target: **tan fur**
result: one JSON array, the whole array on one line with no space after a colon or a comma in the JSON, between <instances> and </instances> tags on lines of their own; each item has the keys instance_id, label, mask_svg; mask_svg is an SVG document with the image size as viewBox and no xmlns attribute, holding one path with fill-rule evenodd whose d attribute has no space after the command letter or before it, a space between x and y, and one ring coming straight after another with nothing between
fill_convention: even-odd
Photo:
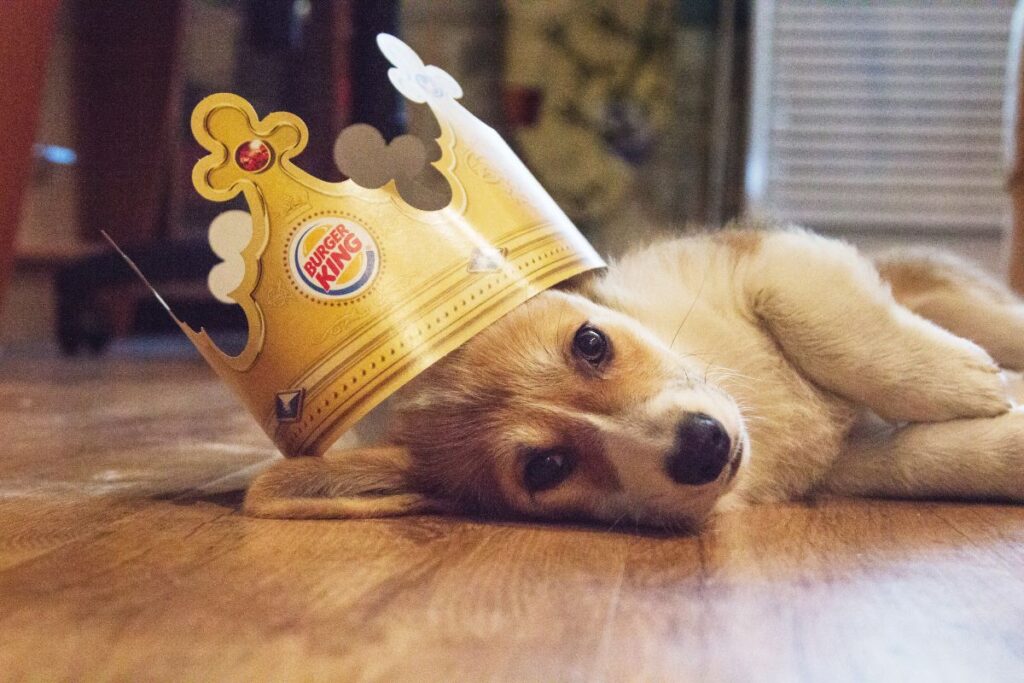
<instances>
[{"instance_id":1,"label":"tan fur","mask_svg":"<svg viewBox=\"0 0 1024 683\"><path fill-rule=\"evenodd\" d=\"M405 387L390 402L390 417L383 421L391 450L354 449L323 460L282 461L254 480L245 507L251 514L283 517L368 516L447 509L492 515L635 522L681 528L697 527L712 511L746 503L794 499L821 490L864 495L999 497L1024 502L1024 414L1010 410L999 369L982 346L1006 366L1024 367L1024 308L1006 289L959 263L930 255L890 256L873 265L850 246L797 229L745 231L741 226L720 232L662 241L626 254L601 275L578 279L562 291L546 291L506 316ZM666 475L665 463L682 415L706 413L722 424L735 451L731 462L714 481L698 486L678 485ZM523 485L523 471L530 454L554 446L574 453L575 470L560 486L530 494ZM599 328L612 342L611 360L595 369L573 355L572 337L584 322Z\"/></svg>"},{"instance_id":2,"label":"tan fur","mask_svg":"<svg viewBox=\"0 0 1024 683\"><path fill-rule=\"evenodd\" d=\"M727 247L733 259L739 261L752 257L760 250L764 242L765 232L748 229L742 229L730 227L712 235L712 240Z\"/></svg>"},{"instance_id":3,"label":"tan fur","mask_svg":"<svg viewBox=\"0 0 1024 683\"><path fill-rule=\"evenodd\" d=\"M1002 367L1024 371L1024 305L1002 285L973 266L948 254L925 250L915 250L887 255L876 260L880 274L890 283L895 297L904 305L920 315L977 343L987 350Z\"/></svg>"},{"instance_id":4,"label":"tan fur","mask_svg":"<svg viewBox=\"0 0 1024 683\"><path fill-rule=\"evenodd\" d=\"M302 518L379 517L445 510L451 508L412 490L412 483L407 476L411 462L408 450L400 447L352 449L341 456L298 458L280 461L256 478L248 490L244 510L252 516Z\"/></svg>"}]
</instances>

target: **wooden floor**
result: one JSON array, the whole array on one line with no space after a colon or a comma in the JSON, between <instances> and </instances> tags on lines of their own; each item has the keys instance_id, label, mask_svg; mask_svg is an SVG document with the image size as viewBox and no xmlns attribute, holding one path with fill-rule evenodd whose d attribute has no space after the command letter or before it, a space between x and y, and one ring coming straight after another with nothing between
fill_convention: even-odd
<instances>
[{"instance_id":1,"label":"wooden floor","mask_svg":"<svg viewBox=\"0 0 1024 683\"><path fill-rule=\"evenodd\" d=\"M247 519L237 512L243 486L274 453L263 435L204 367L190 360L135 357L75 363L10 353L0 359L0 680L453 680L894 681L1024 681L1024 507L843 501L761 508L727 516L701 538L646 535L630 529L579 528L424 517L385 521L288 522Z\"/></svg>"}]
</instances>

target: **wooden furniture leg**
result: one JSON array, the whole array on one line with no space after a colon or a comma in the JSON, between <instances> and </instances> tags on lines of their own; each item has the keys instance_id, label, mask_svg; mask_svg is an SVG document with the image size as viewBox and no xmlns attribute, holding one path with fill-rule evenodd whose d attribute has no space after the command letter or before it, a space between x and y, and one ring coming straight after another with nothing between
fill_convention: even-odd
<instances>
[{"instance_id":1,"label":"wooden furniture leg","mask_svg":"<svg viewBox=\"0 0 1024 683\"><path fill-rule=\"evenodd\" d=\"M13 270L16 234L21 212L21 203L33 164L32 151L58 0L36 0L32 2L0 2L0 129L4 136L4 161L0 166L0 307L2 307L5 290Z\"/></svg>"},{"instance_id":2,"label":"wooden furniture leg","mask_svg":"<svg viewBox=\"0 0 1024 683\"><path fill-rule=\"evenodd\" d=\"M1010 59L1008 65L1006 99L1009 105L1005 110L1007 115L1004 121L1004 138L1008 141L1009 169L1007 184L1012 204L1012 221L1009 241L1008 279L1010 284L1017 292L1024 293L1024 0L1017 3L1011 24L1010 41Z\"/></svg>"},{"instance_id":3,"label":"wooden furniture leg","mask_svg":"<svg viewBox=\"0 0 1024 683\"><path fill-rule=\"evenodd\" d=\"M173 170L174 133L179 123L182 80L179 56L182 35L184 3L180 0L140 3L133 0L75 1L73 7L74 91L80 185L79 214L82 236L88 239L97 239L99 230L105 230L123 245L147 242L160 234L168 192L168 181Z\"/></svg>"},{"instance_id":4,"label":"wooden furniture leg","mask_svg":"<svg viewBox=\"0 0 1024 683\"><path fill-rule=\"evenodd\" d=\"M1012 203L1012 232L1010 236L1009 253L1009 283L1019 293L1024 294L1024 183L1018 178L1013 183L1010 188Z\"/></svg>"}]
</instances>

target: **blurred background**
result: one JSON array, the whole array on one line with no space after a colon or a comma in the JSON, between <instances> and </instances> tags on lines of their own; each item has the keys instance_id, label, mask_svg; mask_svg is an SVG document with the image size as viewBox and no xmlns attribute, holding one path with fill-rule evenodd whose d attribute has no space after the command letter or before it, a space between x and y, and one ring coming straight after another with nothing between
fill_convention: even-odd
<instances>
[{"instance_id":1,"label":"blurred background","mask_svg":"<svg viewBox=\"0 0 1024 683\"><path fill-rule=\"evenodd\" d=\"M1017 180L1019 29L1010 0L928 2L923 0L443 0L5 0L0 6L0 127L7 139L0 186L0 348L55 348L69 354L102 352L114 341L176 332L163 312L98 237L103 229L124 245L185 321L224 333L245 330L241 312L212 298L205 279L215 260L205 239L209 221L230 206L205 202L191 189L190 168L202 154L187 128L191 107L210 92L232 91L249 99L261 115L280 109L295 112L309 124L312 142L297 164L328 181L342 179L330 156L335 136L349 123L369 122L390 138L417 127L418 116L393 94L373 38L380 31L396 33L463 84L465 106L505 135L565 210L601 250L615 253L650 234L718 226L743 214L770 215L837 235L871 250L914 243L952 248L1021 287L1024 269L1012 208L1024 205Z\"/></svg>"}]
</instances>

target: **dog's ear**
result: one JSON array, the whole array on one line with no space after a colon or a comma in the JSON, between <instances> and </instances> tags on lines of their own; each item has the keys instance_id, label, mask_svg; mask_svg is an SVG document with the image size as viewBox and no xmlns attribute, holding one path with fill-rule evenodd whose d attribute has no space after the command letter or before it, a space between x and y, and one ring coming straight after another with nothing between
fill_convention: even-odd
<instances>
[{"instance_id":1,"label":"dog's ear","mask_svg":"<svg viewBox=\"0 0 1024 683\"><path fill-rule=\"evenodd\" d=\"M571 293L575 293L590 299L595 299L595 289L599 279L604 272L603 269L591 270L576 275L555 285L554 289Z\"/></svg>"},{"instance_id":2,"label":"dog's ear","mask_svg":"<svg viewBox=\"0 0 1024 683\"><path fill-rule=\"evenodd\" d=\"M303 519L326 518L376 518L428 512L450 512L448 506L413 489L408 478L412 460L407 450L398 446L353 449L318 457L296 457L276 462L252 481L246 495L244 506L246 514L259 517Z\"/></svg>"}]
</instances>

